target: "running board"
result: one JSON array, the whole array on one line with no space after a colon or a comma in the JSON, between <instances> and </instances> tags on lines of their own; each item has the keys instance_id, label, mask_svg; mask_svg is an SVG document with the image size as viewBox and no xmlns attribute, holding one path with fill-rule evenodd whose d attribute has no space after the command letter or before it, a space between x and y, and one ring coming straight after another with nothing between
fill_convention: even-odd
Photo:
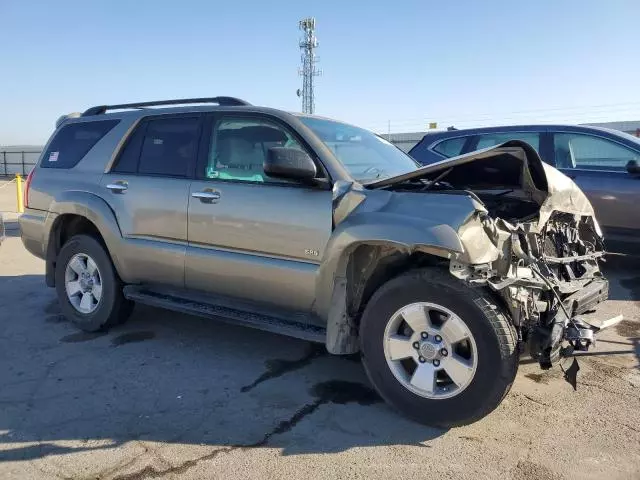
<instances>
[{"instance_id":1,"label":"running board","mask_svg":"<svg viewBox=\"0 0 640 480\"><path fill-rule=\"evenodd\" d=\"M278 316L272 316L254 312L249 312L236 309L229 306L223 306L150 290L136 286L125 286L123 293L127 299L147 305L201 317L219 320L224 322L276 333L313 342L326 343L326 329L319 326L288 319Z\"/></svg>"}]
</instances>

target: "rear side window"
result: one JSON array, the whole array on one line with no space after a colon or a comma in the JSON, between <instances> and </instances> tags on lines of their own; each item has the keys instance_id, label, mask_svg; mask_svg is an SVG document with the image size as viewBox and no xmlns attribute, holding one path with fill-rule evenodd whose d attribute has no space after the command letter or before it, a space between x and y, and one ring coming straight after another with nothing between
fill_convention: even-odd
<instances>
[{"instance_id":1,"label":"rear side window","mask_svg":"<svg viewBox=\"0 0 640 480\"><path fill-rule=\"evenodd\" d=\"M113 171L119 173L137 173L143 175L155 175L177 177L187 177L189 173L189 166L195 162L200 135L200 119L196 117L173 117L162 119L149 120L140 124L127 143Z\"/></svg>"},{"instance_id":2,"label":"rear side window","mask_svg":"<svg viewBox=\"0 0 640 480\"><path fill-rule=\"evenodd\" d=\"M465 143L468 137L459 137L440 142L432 149L448 158L456 156L461 154Z\"/></svg>"},{"instance_id":3,"label":"rear side window","mask_svg":"<svg viewBox=\"0 0 640 480\"><path fill-rule=\"evenodd\" d=\"M147 125L145 123L136 128L136 129L128 139L123 150L118 159L113 171L119 173L128 173L133 174L137 173L138 164L140 157L141 148L144 140Z\"/></svg>"},{"instance_id":4,"label":"rear side window","mask_svg":"<svg viewBox=\"0 0 640 480\"><path fill-rule=\"evenodd\" d=\"M476 149L479 150L501 144L511 140L520 140L526 142L532 146L535 150L539 152L540 142L540 134L537 132L507 132L503 133L499 133L482 135L479 139Z\"/></svg>"},{"instance_id":5,"label":"rear side window","mask_svg":"<svg viewBox=\"0 0 640 480\"><path fill-rule=\"evenodd\" d=\"M52 140L44 155L40 166L43 168L52 168L67 169L75 167L79 162L97 142L105 136L113 127L119 123L119 120L104 120L69 124L62 127Z\"/></svg>"}]
</instances>

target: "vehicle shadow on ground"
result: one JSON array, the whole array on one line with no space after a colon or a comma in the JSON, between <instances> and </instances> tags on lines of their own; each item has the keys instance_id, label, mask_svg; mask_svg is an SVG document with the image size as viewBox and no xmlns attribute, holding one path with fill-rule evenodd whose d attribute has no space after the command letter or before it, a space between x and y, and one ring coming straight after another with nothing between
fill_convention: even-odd
<instances>
[{"instance_id":1,"label":"vehicle shadow on ground","mask_svg":"<svg viewBox=\"0 0 640 480\"><path fill-rule=\"evenodd\" d=\"M383 445L411 445L428 448L428 441L444 434L445 430L426 427L405 419L385 405L370 386L358 357L336 357L327 354L324 347L277 335L138 305L130 322L107 332L85 333L68 323L61 314L53 290L45 288L41 274L17 277L0 277L0 304L12 306L0 324L0 354L6 367L0 370L0 461L18 461L87 450L109 449L133 441L216 446L213 452L264 447L282 448L282 455L337 452L356 447ZM71 446L59 442L74 441Z\"/></svg>"},{"instance_id":2,"label":"vehicle shadow on ground","mask_svg":"<svg viewBox=\"0 0 640 480\"><path fill-rule=\"evenodd\" d=\"M603 263L602 268L603 272L610 282L609 300L623 300L640 301L640 270L640 256L622 255L611 254L606 256L606 262Z\"/></svg>"}]
</instances>

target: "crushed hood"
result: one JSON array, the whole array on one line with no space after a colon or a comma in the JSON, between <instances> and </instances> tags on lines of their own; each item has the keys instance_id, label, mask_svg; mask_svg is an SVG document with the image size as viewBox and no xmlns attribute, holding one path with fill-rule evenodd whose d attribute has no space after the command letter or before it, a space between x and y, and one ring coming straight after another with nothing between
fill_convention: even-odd
<instances>
[{"instance_id":1,"label":"crushed hood","mask_svg":"<svg viewBox=\"0 0 640 480\"><path fill-rule=\"evenodd\" d=\"M448 159L428 165L411 172L365 184L368 189L382 189L415 179L435 180L442 176L442 180L457 189L474 191L481 190L521 190L532 200L540 205L539 225L544 225L553 211L557 211L580 215L593 216L594 212L589 200L572 180L553 167L543 162L537 152L526 142L514 140L499 145Z\"/></svg>"}]
</instances>

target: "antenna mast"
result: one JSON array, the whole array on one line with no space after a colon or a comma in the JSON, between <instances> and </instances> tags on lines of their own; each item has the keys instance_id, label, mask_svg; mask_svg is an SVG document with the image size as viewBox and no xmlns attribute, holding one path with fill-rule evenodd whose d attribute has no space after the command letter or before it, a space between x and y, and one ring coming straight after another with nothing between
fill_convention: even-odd
<instances>
[{"instance_id":1,"label":"antenna mast","mask_svg":"<svg viewBox=\"0 0 640 480\"><path fill-rule=\"evenodd\" d=\"M297 91L298 96L302 98L302 113L314 114L315 109L314 86L314 77L321 75L322 72L315 67L319 59L315 57L315 50L318 46L318 42L315 36L315 18L309 17L299 21L299 28L303 33L303 37L300 39L299 46L301 50L301 58L302 66L299 70L299 75L303 77L303 86L302 91Z\"/></svg>"}]
</instances>

